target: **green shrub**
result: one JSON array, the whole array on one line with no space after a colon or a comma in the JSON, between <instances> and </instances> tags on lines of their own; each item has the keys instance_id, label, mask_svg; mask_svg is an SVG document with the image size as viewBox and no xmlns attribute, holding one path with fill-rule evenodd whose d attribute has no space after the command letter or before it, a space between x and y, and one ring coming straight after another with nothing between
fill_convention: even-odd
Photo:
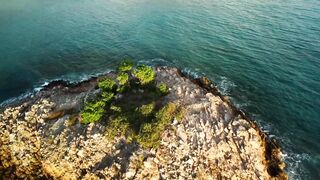
<instances>
[{"instance_id":1,"label":"green shrub","mask_svg":"<svg viewBox=\"0 0 320 180\"><path fill-rule=\"evenodd\" d=\"M157 129L157 124L155 123L145 123L142 127L140 131L138 137L137 135L137 140L140 144L142 147L149 148L156 147L160 145L160 139L162 132L159 131L159 129Z\"/></svg>"},{"instance_id":2,"label":"green shrub","mask_svg":"<svg viewBox=\"0 0 320 180\"><path fill-rule=\"evenodd\" d=\"M173 119L174 119L177 108L177 105L173 103L168 103L165 107L160 110L156 115L157 123L159 127L159 128L164 129L166 125L170 124Z\"/></svg>"},{"instance_id":3,"label":"green shrub","mask_svg":"<svg viewBox=\"0 0 320 180\"><path fill-rule=\"evenodd\" d=\"M169 89L165 83L160 83L157 88L160 95L167 95L169 93Z\"/></svg>"},{"instance_id":4,"label":"green shrub","mask_svg":"<svg viewBox=\"0 0 320 180\"><path fill-rule=\"evenodd\" d=\"M113 104L110 108L114 111L114 116L111 116L107 126L106 132L109 139L113 139L118 136L125 136L128 141L136 140L142 147L147 148L154 148L160 145L161 138L162 134L165 130L172 122L179 112L178 111L178 106L174 103L169 103L154 114L155 103L151 103L149 104L143 105L135 110L127 112L128 111L123 111L123 109ZM138 120L143 120L139 123Z\"/></svg>"},{"instance_id":5,"label":"green shrub","mask_svg":"<svg viewBox=\"0 0 320 180\"><path fill-rule=\"evenodd\" d=\"M103 98L101 100L105 102L106 103L112 102L111 101L114 97L114 93L110 92L102 92L101 97Z\"/></svg>"},{"instance_id":6,"label":"green shrub","mask_svg":"<svg viewBox=\"0 0 320 180\"><path fill-rule=\"evenodd\" d=\"M98 102L92 102L86 103L85 107L84 108L81 112L80 114L81 116L81 123L87 124L90 123L96 122L100 120L103 116L104 114L105 102L101 101L96 101Z\"/></svg>"},{"instance_id":7,"label":"green shrub","mask_svg":"<svg viewBox=\"0 0 320 180\"><path fill-rule=\"evenodd\" d=\"M129 126L130 126L126 117L124 116L118 116L109 120L108 126L106 132L108 138L110 139L114 139L115 137L122 136L126 136L126 134L128 134L130 130Z\"/></svg>"},{"instance_id":8,"label":"green shrub","mask_svg":"<svg viewBox=\"0 0 320 180\"><path fill-rule=\"evenodd\" d=\"M122 72L118 74L117 79L119 81L119 85L122 85L120 86L127 84L129 80L129 75L126 73Z\"/></svg>"},{"instance_id":9,"label":"green shrub","mask_svg":"<svg viewBox=\"0 0 320 180\"><path fill-rule=\"evenodd\" d=\"M109 78L105 78L101 79L98 83L98 87L104 91L113 91L116 86L116 85L115 81Z\"/></svg>"},{"instance_id":10,"label":"green shrub","mask_svg":"<svg viewBox=\"0 0 320 180\"><path fill-rule=\"evenodd\" d=\"M187 109L183 107L180 107L176 114L175 119L178 121L182 121L187 113Z\"/></svg>"},{"instance_id":11,"label":"green shrub","mask_svg":"<svg viewBox=\"0 0 320 180\"><path fill-rule=\"evenodd\" d=\"M127 72L131 71L132 67L133 67L133 63L132 60L128 59L123 60L118 67L118 71L121 72Z\"/></svg>"},{"instance_id":12,"label":"green shrub","mask_svg":"<svg viewBox=\"0 0 320 180\"><path fill-rule=\"evenodd\" d=\"M133 74L139 81L141 85L145 85L150 83L153 82L155 77L155 73L151 67L145 65L141 65L137 67L138 68L134 70Z\"/></svg>"},{"instance_id":13,"label":"green shrub","mask_svg":"<svg viewBox=\"0 0 320 180\"><path fill-rule=\"evenodd\" d=\"M160 144L161 136L163 132L164 132L168 125L170 125L174 118L177 110L177 105L173 103L169 103L158 112L157 113L155 118L153 122L143 124L138 135L137 140L143 147L150 147L148 148L156 147Z\"/></svg>"},{"instance_id":14,"label":"green shrub","mask_svg":"<svg viewBox=\"0 0 320 180\"><path fill-rule=\"evenodd\" d=\"M120 92L121 93L126 91L127 90L129 86L125 85L123 86L121 86L117 88L117 92Z\"/></svg>"},{"instance_id":15,"label":"green shrub","mask_svg":"<svg viewBox=\"0 0 320 180\"><path fill-rule=\"evenodd\" d=\"M149 103L151 104L143 105L141 107L137 108L137 111L141 113L141 115L146 116L152 115L150 114L153 112L155 105L155 103Z\"/></svg>"},{"instance_id":16,"label":"green shrub","mask_svg":"<svg viewBox=\"0 0 320 180\"><path fill-rule=\"evenodd\" d=\"M175 103L170 103L165 106L156 113L156 103L159 97L169 93L169 87L164 83L160 83L157 87L154 82L155 76L154 68L144 65L140 65L132 72L133 63L125 59L118 68L118 75L115 79L103 78L98 82L98 86L102 91L98 97L97 101L86 103L84 109L80 112L81 122L86 124L99 121L103 118L109 118L106 129L107 137L112 139L118 136L126 136L127 141L137 141L143 147L151 148L156 147L160 144L161 136L164 131L171 123L174 118L182 119L185 113L180 110ZM113 100L116 94L128 90L135 90L131 92L121 93L124 95L124 99ZM129 83L133 75L139 82L137 85ZM145 100L149 100L153 103L143 104ZM134 92L140 91L140 89L144 89L138 95L137 93L131 94ZM143 97L135 97L135 95L141 96ZM105 111L108 106L109 110Z\"/></svg>"},{"instance_id":17,"label":"green shrub","mask_svg":"<svg viewBox=\"0 0 320 180\"><path fill-rule=\"evenodd\" d=\"M111 110L115 112L122 112L122 111L121 107L113 105L110 106L110 110Z\"/></svg>"}]
</instances>

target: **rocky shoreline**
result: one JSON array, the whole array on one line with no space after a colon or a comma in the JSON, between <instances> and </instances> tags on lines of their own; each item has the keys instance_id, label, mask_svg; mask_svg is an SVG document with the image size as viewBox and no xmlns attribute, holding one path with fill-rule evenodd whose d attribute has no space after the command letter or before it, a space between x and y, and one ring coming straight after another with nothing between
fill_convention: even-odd
<instances>
[{"instance_id":1,"label":"rocky shoreline","mask_svg":"<svg viewBox=\"0 0 320 180\"><path fill-rule=\"evenodd\" d=\"M197 79L189 77L176 68L159 67L155 69L155 83L167 83L170 93L156 102L159 104L176 103L185 110L181 119L176 117L163 133L159 147L155 148L145 148L136 142L129 141L128 137L121 135L111 140L106 137L107 126L108 120L84 125L79 122L79 113L84 105L83 100L97 91L97 83L100 77L96 77L76 84L70 84L64 81L54 81L47 85L41 91L30 97L4 108L0 118L0 179L32 178L59 179L288 179L283 169L285 165L281 157L281 151L275 140L271 140L259 128L255 122L251 120L241 111L236 108L228 99L220 93L210 80L204 77ZM112 77L114 72L104 75ZM139 96L144 90L135 92ZM121 100L122 96L116 97ZM136 99L140 101L144 99Z\"/></svg>"}]
</instances>

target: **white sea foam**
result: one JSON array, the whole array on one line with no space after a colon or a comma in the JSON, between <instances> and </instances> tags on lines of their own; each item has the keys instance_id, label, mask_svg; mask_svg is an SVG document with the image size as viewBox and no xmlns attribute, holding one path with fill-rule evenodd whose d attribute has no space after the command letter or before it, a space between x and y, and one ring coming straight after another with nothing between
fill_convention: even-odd
<instances>
[{"instance_id":1,"label":"white sea foam","mask_svg":"<svg viewBox=\"0 0 320 180\"><path fill-rule=\"evenodd\" d=\"M28 90L20 95L19 96L10 98L0 103L0 108L3 107L7 106L16 102L18 102L29 97L31 97L36 93L40 91L51 82L61 80L71 83L76 83L87 80L93 77L102 76L100 75L106 74L111 71L113 70L109 69L108 70L101 72L94 73L88 74L76 74L78 73L64 75L59 77L50 79L46 79L41 82L35 84L32 89Z\"/></svg>"},{"instance_id":2,"label":"white sea foam","mask_svg":"<svg viewBox=\"0 0 320 180\"><path fill-rule=\"evenodd\" d=\"M15 102L22 101L20 100L25 99L29 97L32 97L35 92L35 90L31 91L28 91L24 93L19 96L11 98L8 99L0 103L0 108L7 106L14 103Z\"/></svg>"},{"instance_id":3,"label":"white sea foam","mask_svg":"<svg viewBox=\"0 0 320 180\"><path fill-rule=\"evenodd\" d=\"M253 115L253 119L257 122L261 130L268 135L269 138L275 138L279 143L281 147L283 161L284 161L286 165L285 172L288 173L289 179L293 179L297 180L304 179L308 178L308 174L306 173L306 169L302 164L303 161L309 161L310 159L310 155L305 153L299 154L298 154L286 151L293 149L294 145L290 141L290 140L283 137L278 136L279 133L280 135L279 129L269 122L266 121L261 119L260 115Z\"/></svg>"},{"instance_id":4,"label":"white sea foam","mask_svg":"<svg viewBox=\"0 0 320 180\"><path fill-rule=\"evenodd\" d=\"M198 78L204 76L204 74L199 72L199 71L194 70L196 69L192 69L190 68L186 67L182 69L182 73L183 72L189 76L193 78Z\"/></svg>"},{"instance_id":5,"label":"white sea foam","mask_svg":"<svg viewBox=\"0 0 320 180\"><path fill-rule=\"evenodd\" d=\"M138 60L138 62L136 63L141 64L145 64L151 66L158 66L169 67L167 66L175 67L175 64L170 61L166 60L167 59L158 58L154 58L152 59L144 59Z\"/></svg>"},{"instance_id":6,"label":"white sea foam","mask_svg":"<svg viewBox=\"0 0 320 180\"><path fill-rule=\"evenodd\" d=\"M283 152L282 156L285 163L286 163L286 167L285 171L288 173L289 179L306 179L309 175L305 172L306 168L302 166L302 161L309 161L311 156L305 153L300 154L296 154L291 152ZM274 138L278 140L281 146L283 146L282 150L289 149L293 146L289 141L289 139L284 139L276 135L280 134L279 129L272 124L266 121L258 114L251 114L251 117L256 121L263 132L267 134L269 138ZM232 95L231 90L237 87L235 83L226 77L222 76L219 76L214 79L219 91L224 95ZM233 104L238 108L242 109L250 104L249 100L245 102L236 99L231 97ZM203 76L203 74L189 68L184 68L183 71L192 77L197 78Z\"/></svg>"},{"instance_id":7,"label":"white sea foam","mask_svg":"<svg viewBox=\"0 0 320 180\"><path fill-rule=\"evenodd\" d=\"M305 179L309 176L308 175L305 171L307 169L303 167L302 162L305 161L309 161L311 160L311 156L308 154L304 153L300 154L292 153L288 153L284 152L283 155L284 161L286 162L287 166L287 172L290 180L291 179Z\"/></svg>"},{"instance_id":8,"label":"white sea foam","mask_svg":"<svg viewBox=\"0 0 320 180\"><path fill-rule=\"evenodd\" d=\"M226 77L224 76L222 76L218 78L217 81L217 85L220 92L225 95L230 95L230 93L231 89L236 87L236 84Z\"/></svg>"}]
</instances>

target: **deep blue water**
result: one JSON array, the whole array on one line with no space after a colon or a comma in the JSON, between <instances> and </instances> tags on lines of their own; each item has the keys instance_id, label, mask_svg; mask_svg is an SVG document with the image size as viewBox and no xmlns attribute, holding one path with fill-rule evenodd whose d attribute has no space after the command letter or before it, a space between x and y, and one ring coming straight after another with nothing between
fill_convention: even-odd
<instances>
[{"instance_id":1,"label":"deep blue water","mask_svg":"<svg viewBox=\"0 0 320 180\"><path fill-rule=\"evenodd\" d=\"M231 96L233 101L259 123L265 131L279 140L284 150L285 159L288 164L287 171L291 179L320 179L320 14L320 0L279 0L267 1L257 0L245 1L241 0L219 1L200 0L196 1L172 0L71 0L0 0L0 102L13 98L30 91L47 81L62 78L76 81L91 75L113 69L123 57L127 56L148 64L177 66L188 72L200 75L205 74L215 81L223 93Z\"/></svg>"}]
</instances>

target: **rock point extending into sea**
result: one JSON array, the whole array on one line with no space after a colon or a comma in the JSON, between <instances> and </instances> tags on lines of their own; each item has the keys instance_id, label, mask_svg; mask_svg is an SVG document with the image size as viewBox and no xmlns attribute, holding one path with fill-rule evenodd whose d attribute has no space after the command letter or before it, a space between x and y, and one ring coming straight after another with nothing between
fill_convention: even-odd
<instances>
[{"instance_id":1,"label":"rock point extending into sea","mask_svg":"<svg viewBox=\"0 0 320 180\"><path fill-rule=\"evenodd\" d=\"M221 95L208 78L194 79L185 75L179 69L166 67L156 67L155 72L155 84L165 83L168 87L169 93L155 101L156 106L173 103L183 110L183 115L174 117L170 123L161 134L159 145L149 148L143 146L124 134L120 134L112 139L108 138L108 120L102 120L96 123L82 124L79 113L83 108L85 99L96 93L99 77L94 78L75 84L59 81L52 82L37 93L17 103L4 107L0 115L0 179L30 178L65 179L186 179L287 179L287 175L283 170L285 165L282 160L280 148L274 140L270 140L244 113L233 106L226 96ZM146 101L143 96L144 90L134 91L137 97L136 101ZM114 77L116 73L110 72L104 76ZM121 101L122 96L118 94L117 98Z\"/></svg>"}]
</instances>

